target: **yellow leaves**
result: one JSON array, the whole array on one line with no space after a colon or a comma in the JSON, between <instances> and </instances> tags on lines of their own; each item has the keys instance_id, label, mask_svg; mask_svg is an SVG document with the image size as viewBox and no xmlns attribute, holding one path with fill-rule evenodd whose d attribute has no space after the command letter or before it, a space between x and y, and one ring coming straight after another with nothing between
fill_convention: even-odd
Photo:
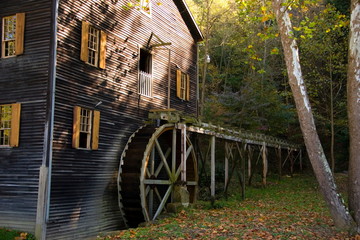
<instances>
[{"instance_id":1,"label":"yellow leaves","mask_svg":"<svg viewBox=\"0 0 360 240\"><path fill-rule=\"evenodd\" d=\"M14 240L26 240L28 236L28 233L20 233L20 236L14 238Z\"/></svg>"},{"instance_id":2,"label":"yellow leaves","mask_svg":"<svg viewBox=\"0 0 360 240\"><path fill-rule=\"evenodd\" d=\"M262 13L265 14L267 10L266 6L262 6L261 9Z\"/></svg>"},{"instance_id":3,"label":"yellow leaves","mask_svg":"<svg viewBox=\"0 0 360 240\"><path fill-rule=\"evenodd\" d=\"M262 17L261 22L265 22L269 20L269 17L266 15Z\"/></svg>"},{"instance_id":4,"label":"yellow leaves","mask_svg":"<svg viewBox=\"0 0 360 240\"><path fill-rule=\"evenodd\" d=\"M272 49L270 53L272 55L278 55L279 53L279 49L276 47Z\"/></svg>"}]
</instances>

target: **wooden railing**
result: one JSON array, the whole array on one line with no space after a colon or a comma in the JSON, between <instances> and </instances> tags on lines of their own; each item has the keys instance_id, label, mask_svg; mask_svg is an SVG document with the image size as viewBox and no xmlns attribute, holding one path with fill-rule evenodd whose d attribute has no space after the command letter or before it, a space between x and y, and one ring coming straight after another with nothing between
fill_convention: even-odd
<instances>
[{"instance_id":1,"label":"wooden railing","mask_svg":"<svg viewBox=\"0 0 360 240\"><path fill-rule=\"evenodd\" d=\"M148 73L141 71L140 70L139 77L139 92L142 96L143 95L151 97L152 95L152 75Z\"/></svg>"}]
</instances>

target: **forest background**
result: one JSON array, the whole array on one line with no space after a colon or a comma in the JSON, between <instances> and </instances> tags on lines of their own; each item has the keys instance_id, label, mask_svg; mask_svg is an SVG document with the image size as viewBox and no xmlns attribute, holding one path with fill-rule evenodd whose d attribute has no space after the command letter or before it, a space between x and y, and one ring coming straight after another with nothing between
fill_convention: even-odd
<instances>
[{"instance_id":1,"label":"forest background","mask_svg":"<svg viewBox=\"0 0 360 240\"><path fill-rule=\"evenodd\" d=\"M200 100L200 113L204 121L233 128L240 128L287 139L301 144L303 140L290 87L288 81L286 67L275 17L272 11L272 2L264 0L188 0L188 4L204 35L204 42L199 46ZM348 162L349 133L347 125L346 90L350 9L350 1L342 0L302 0L292 2L290 12L294 36L298 44L303 75L314 114L318 132L331 167L334 172L347 170Z\"/></svg>"}]
</instances>

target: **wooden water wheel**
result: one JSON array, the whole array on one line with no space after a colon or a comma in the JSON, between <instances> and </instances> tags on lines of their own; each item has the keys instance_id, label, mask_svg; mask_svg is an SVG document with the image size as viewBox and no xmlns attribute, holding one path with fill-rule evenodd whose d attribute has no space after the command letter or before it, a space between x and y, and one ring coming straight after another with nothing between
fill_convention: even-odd
<instances>
[{"instance_id":1,"label":"wooden water wheel","mask_svg":"<svg viewBox=\"0 0 360 240\"><path fill-rule=\"evenodd\" d=\"M121 158L120 168L118 181L119 195L119 204L125 216L128 226L135 227L142 222L154 221L162 212L166 210L166 204L172 202L174 186L178 184L186 185L188 191L190 196L190 203L196 200L198 176L196 159L193 147L188 136L186 139L186 167L182 166L181 161L181 131L175 128L175 124L165 124L159 127L149 126L143 127L136 131L130 138ZM185 174L184 169L186 169L186 181L181 181L181 175Z\"/></svg>"}]
</instances>

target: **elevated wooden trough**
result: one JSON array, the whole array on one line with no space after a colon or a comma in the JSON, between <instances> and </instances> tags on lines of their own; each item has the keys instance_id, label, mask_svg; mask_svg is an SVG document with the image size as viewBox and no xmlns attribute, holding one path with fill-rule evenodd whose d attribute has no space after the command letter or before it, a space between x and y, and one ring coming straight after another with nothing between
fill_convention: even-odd
<instances>
[{"instance_id":1,"label":"elevated wooden trough","mask_svg":"<svg viewBox=\"0 0 360 240\"><path fill-rule=\"evenodd\" d=\"M226 194L231 176L237 173L242 187L242 195L245 196L245 190L246 160L249 179L250 184L254 172L252 166L257 165L260 160L262 161L262 182L265 186L268 169L268 149L274 149L278 160L278 166L279 176L287 160L290 160L291 172L296 159L299 158L301 163L301 146L288 142L284 140L261 134L229 129L201 122L194 118L184 116L179 112L173 109L151 110L149 114L149 123L141 127L131 136L121 157L118 180L119 196L119 205L123 212L128 225L132 227L136 226L140 223L155 220L166 207L168 203L176 201L174 189L185 188L188 193L188 202L196 201L199 175L198 158L202 164L202 171L206 173L204 166L210 157L211 197L215 199L216 138L225 141L224 177L224 191ZM197 139L210 137L208 147L205 154ZM282 160L282 151L287 153L286 159Z\"/></svg>"}]
</instances>

